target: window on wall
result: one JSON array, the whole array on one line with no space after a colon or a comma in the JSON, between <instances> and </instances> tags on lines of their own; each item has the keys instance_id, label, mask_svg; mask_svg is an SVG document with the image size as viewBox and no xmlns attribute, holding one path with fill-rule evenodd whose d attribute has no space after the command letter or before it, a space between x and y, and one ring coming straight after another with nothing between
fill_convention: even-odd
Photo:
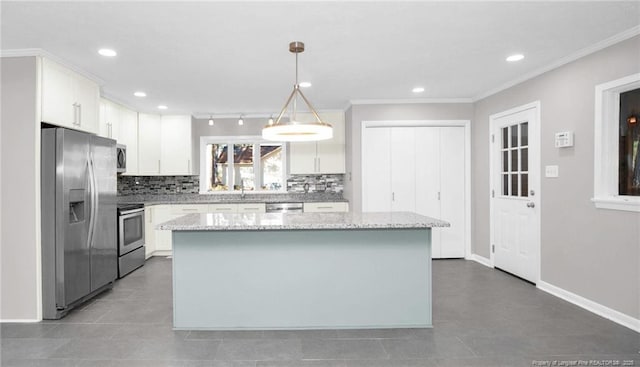
<instances>
[{"instance_id":1,"label":"window on wall","mask_svg":"<svg viewBox=\"0 0 640 367\"><path fill-rule=\"evenodd\" d=\"M502 143L501 147L502 161L502 196L524 197L528 197L528 122L524 122L502 128Z\"/></svg>"},{"instance_id":2,"label":"window on wall","mask_svg":"<svg viewBox=\"0 0 640 367\"><path fill-rule=\"evenodd\" d=\"M258 137L253 138L241 137L207 137L201 139L201 158L204 165L201 170L201 192L223 192L246 191L281 191L285 190L286 144L277 142L267 142Z\"/></svg>"},{"instance_id":3,"label":"window on wall","mask_svg":"<svg viewBox=\"0 0 640 367\"><path fill-rule=\"evenodd\" d=\"M619 132L618 167L619 168L618 191L619 195L628 196L640 196L640 160L638 155L640 142L640 124L637 122L640 117L640 88L629 91L620 94Z\"/></svg>"},{"instance_id":4,"label":"window on wall","mask_svg":"<svg viewBox=\"0 0 640 367\"><path fill-rule=\"evenodd\" d=\"M593 201L597 208L640 212L640 128L637 121L640 110L640 73L596 86L595 127L595 132L594 196Z\"/></svg>"}]
</instances>

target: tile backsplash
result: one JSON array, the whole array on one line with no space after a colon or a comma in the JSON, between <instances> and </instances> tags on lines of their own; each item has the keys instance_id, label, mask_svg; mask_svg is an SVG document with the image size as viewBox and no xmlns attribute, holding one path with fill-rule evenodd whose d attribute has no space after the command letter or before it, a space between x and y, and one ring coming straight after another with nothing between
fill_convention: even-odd
<instances>
[{"instance_id":1,"label":"tile backsplash","mask_svg":"<svg viewBox=\"0 0 640 367\"><path fill-rule=\"evenodd\" d=\"M324 174L320 175L291 175L287 180L287 192L305 192L305 188L309 192L319 192L342 193L344 188L344 174Z\"/></svg>"},{"instance_id":2,"label":"tile backsplash","mask_svg":"<svg viewBox=\"0 0 640 367\"><path fill-rule=\"evenodd\" d=\"M125 176L118 176L117 186L118 195L126 195L163 194L195 194L199 193L199 176Z\"/></svg>"},{"instance_id":3,"label":"tile backsplash","mask_svg":"<svg viewBox=\"0 0 640 367\"><path fill-rule=\"evenodd\" d=\"M199 176L129 176L119 175L117 182L118 195L124 196L125 195L182 194L199 194ZM342 193L344 185L344 174L324 174L322 175L291 175L287 180L287 192L294 193L304 193L306 188L308 192Z\"/></svg>"}]
</instances>

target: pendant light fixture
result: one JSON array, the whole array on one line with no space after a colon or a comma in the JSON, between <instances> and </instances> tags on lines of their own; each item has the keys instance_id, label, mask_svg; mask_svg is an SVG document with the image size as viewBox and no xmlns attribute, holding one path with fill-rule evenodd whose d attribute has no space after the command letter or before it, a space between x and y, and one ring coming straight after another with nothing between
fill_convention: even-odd
<instances>
[{"instance_id":1,"label":"pendant light fixture","mask_svg":"<svg viewBox=\"0 0 640 367\"><path fill-rule=\"evenodd\" d=\"M331 124L322 121L318 114L304 95L300 89L298 81L298 54L304 52L304 43L300 42L291 42L288 50L296 55L296 68L295 83L293 89L280 113L273 124L269 124L264 127L262 131L262 137L267 140L280 141L314 141L330 139L333 137L333 130ZM297 102L299 96L308 107L316 121L314 122L302 122L297 119ZM283 116L293 101L289 122L280 122Z\"/></svg>"},{"instance_id":2,"label":"pendant light fixture","mask_svg":"<svg viewBox=\"0 0 640 367\"><path fill-rule=\"evenodd\" d=\"M238 120L238 125L242 126L243 124L244 126L244 120L242 115L241 114Z\"/></svg>"},{"instance_id":3,"label":"pendant light fixture","mask_svg":"<svg viewBox=\"0 0 640 367\"><path fill-rule=\"evenodd\" d=\"M208 120L208 124L209 126L213 126L214 125L214 121L212 115L210 115L210 119Z\"/></svg>"}]
</instances>

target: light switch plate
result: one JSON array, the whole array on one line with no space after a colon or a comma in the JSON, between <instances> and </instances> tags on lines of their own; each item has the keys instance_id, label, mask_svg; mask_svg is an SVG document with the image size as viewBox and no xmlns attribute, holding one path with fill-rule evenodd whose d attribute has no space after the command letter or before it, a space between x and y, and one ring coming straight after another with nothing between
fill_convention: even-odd
<instances>
[{"instance_id":1,"label":"light switch plate","mask_svg":"<svg viewBox=\"0 0 640 367\"><path fill-rule=\"evenodd\" d=\"M559 177L559 167L556 165L549 165L545 166L545 177L550 178L555 178Z\"/></svg>"}]
</instances>

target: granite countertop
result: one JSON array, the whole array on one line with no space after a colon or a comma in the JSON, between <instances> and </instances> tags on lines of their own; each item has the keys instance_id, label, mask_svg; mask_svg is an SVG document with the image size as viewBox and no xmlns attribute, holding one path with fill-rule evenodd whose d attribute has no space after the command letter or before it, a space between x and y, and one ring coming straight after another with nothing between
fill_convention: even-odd
<instances>
[{"instance_id":1,"label":"granite countertop","mask_svg":"<svg viewBox=\"0 0 640 367\"><path fill-rule=\"evenodd\" d=\"M441 220L408 212L392 212L366 213L342 212L340 213L211 213L189 214L161 224L156 227L162 230L185 231L214 231L263 230L306 230L329 229L411 229L441 227L450 227L449 223Z\"/></svg>"},{"instance_id":2,"label":"granite countertop","mask_svg":"<svg viewBox=\"0 0 640 367\"><path fill-rule=\"evenodd\" d=\"M158 194L118 196L117 203L142 203L146 205L177 204L203 204L226 203L270 203L293 202L349 202L340 194L330 193L260 193L247 192L243 200L240 193L226 194Z\"/></svg>"}]
</instances>

